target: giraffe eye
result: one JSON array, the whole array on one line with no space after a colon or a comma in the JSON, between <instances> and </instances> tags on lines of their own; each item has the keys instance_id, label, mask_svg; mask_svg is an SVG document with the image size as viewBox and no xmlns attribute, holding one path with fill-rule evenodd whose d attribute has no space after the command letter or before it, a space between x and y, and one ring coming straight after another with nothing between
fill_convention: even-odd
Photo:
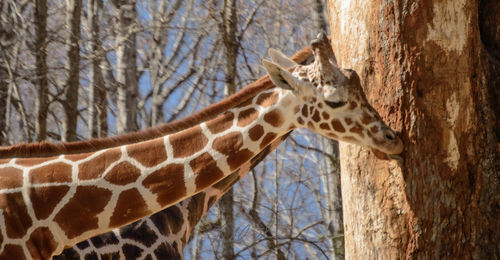
<instances>
[{"instance_id":1,"label":"giraffe eye","mask_svg":"<svg viewBox=\"0 0 500 260\"><path fill-rule=\"evenodd\" d=\"M330 101L325 101L326 104L333 108L338 108L343 106L347 104L347 102L343 101L336 102Z\"/></svg>"}]
</instances>

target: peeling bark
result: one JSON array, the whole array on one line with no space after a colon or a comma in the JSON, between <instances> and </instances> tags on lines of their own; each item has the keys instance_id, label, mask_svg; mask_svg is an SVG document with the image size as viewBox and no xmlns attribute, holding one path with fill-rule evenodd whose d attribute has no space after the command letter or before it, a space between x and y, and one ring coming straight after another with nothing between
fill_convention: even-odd
<instances>
[{"instance_id":1,"label":"peeling bark","mask_svg":"<svg viewBox=\"0 0 500 260\"><path fill-rule=\"evenodd\" d=\"M477 12L484 12L485 1L450 0L446 1L341 1L329 0L328 5L333 48L342 67L355 69L360 75L369 100L393 129L400 130L405 143L404 162L401 166L394 162L379 161L366 150L351 145L341 144L341 174L346 250L346 257L350 259L396 259L400 258L423 259L456 259L460 258L491 259L499 256L500 224L498 220L500 199L498 141L495 110L498 106L498 87L500 80L489 50L480 42L485 31L499 31L480 29L481 20ZM498 29L498 18L491 18L488 25ZM498 5L489 4L497 8L486 12L499 13Z\"/></svg>"}]
</instances>

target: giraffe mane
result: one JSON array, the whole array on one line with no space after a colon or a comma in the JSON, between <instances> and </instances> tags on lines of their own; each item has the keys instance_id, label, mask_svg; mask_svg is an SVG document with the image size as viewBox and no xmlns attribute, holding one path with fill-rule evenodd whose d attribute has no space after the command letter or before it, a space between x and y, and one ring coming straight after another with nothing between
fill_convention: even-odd
<instances>
[{"instance_id":1,"label":"giraffe mane","mask_svg":"<svg viewBox=\"0 0 500 260\"><path fill-rule=\"evenodd\" d=\"M248 85L236 93L224 99L182 119L143 130L124 134L117 136L100 138L70 142L48 142L44 141L37 143L22 143L10 146L0 147L0 158L16 158L39 157L45 157L63 154L73 154L89 152L129 144L145 141L183 130L211 119L223 112L244 102L258 93L267 89L274 87L268 75L260 78L256 81ZM292 56L292 60L300 64L306 61L313 55L310 47L305 47Z\"/></svg>"}]
</instances>

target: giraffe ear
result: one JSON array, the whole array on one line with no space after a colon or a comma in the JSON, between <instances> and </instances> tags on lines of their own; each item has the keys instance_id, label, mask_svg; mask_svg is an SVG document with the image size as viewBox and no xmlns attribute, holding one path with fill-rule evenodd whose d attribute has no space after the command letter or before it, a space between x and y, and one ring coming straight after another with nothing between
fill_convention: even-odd
<instances>
[{"instance_id":1,"label":"giraffe ear","mask_svg":"<svg viewBox=\"0 0 500 260\"><path fill-rule=\"evenodd\" d=\"M284 68L288 68L293 67L299 65L294 61L289 58L284 54L280 51L272 48L270 48L268 52L269 52L269 57L270 55L272 61L280 66Z\"/></svg>"},{"instance_id":2,"label":"giraffe ear","mask_svg":"<svg viewBox=\"0 0 500 260\"><path fill-rule=\"evenodd\" d=\"M277 86L281 88L294 91L295 93L299 93L305 95L306 95L308 90L312 90L308 86L307 82L301 80L292 75L289 71L270 61L263 59L263 64L270 77L271 81Z\"/></svg>"}]
</instances>

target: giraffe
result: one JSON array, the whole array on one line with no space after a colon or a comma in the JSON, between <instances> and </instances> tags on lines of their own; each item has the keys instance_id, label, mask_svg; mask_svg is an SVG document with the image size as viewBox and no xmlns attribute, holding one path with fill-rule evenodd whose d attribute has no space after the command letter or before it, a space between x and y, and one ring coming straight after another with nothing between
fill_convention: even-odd
<instances>
[{"instance_id":1,"label":"giraffe","mask_svg":"<svg viewBox=\"0 0 500 260\"><path fill-rule=\"evenodd\" d=\"M287 138L288 134L277 139L237 170L222 180L201 192L179 203L157 213L120 228L83 241L70 248L66 249L59 255L53 257L54 260L75 259L110 259L184 259L183 251L195 227L211 206L227 192L234 184L245 176L249 171L274 150Z\"/></svg>"},{"instance_id":2,"label":"giraffe","mask_svg":"<svg viewBox=\"0 0 500 260\"><path fill-rule=\"evenodd\" d=\"M315 60L311 65L301 66L277 51L272 51L271 56L274 62L263 60L264 65L275 88L261 90L243 90L204 112L210 114L221 109L214 118L192 126L181 131L143 140L146 135L136 137L138 142L120 145L113 145L113 139L79 144L24 144L0 149L0 216L0 257L15 259L29 258L46 259L61 252L64 248L94 236L131 223L143 217L153 214L195 195L223 179L241 167L279 137L298 127L304 127L327 137L369 147L380 153L391 155L400 154L403 149L402 141L384 122L367 101L355 71L338 69L334 54L326 35L322 34L310 44ZM293 65L291 69L283 69L289 65Z\"/></svg>"}]
</instances>

